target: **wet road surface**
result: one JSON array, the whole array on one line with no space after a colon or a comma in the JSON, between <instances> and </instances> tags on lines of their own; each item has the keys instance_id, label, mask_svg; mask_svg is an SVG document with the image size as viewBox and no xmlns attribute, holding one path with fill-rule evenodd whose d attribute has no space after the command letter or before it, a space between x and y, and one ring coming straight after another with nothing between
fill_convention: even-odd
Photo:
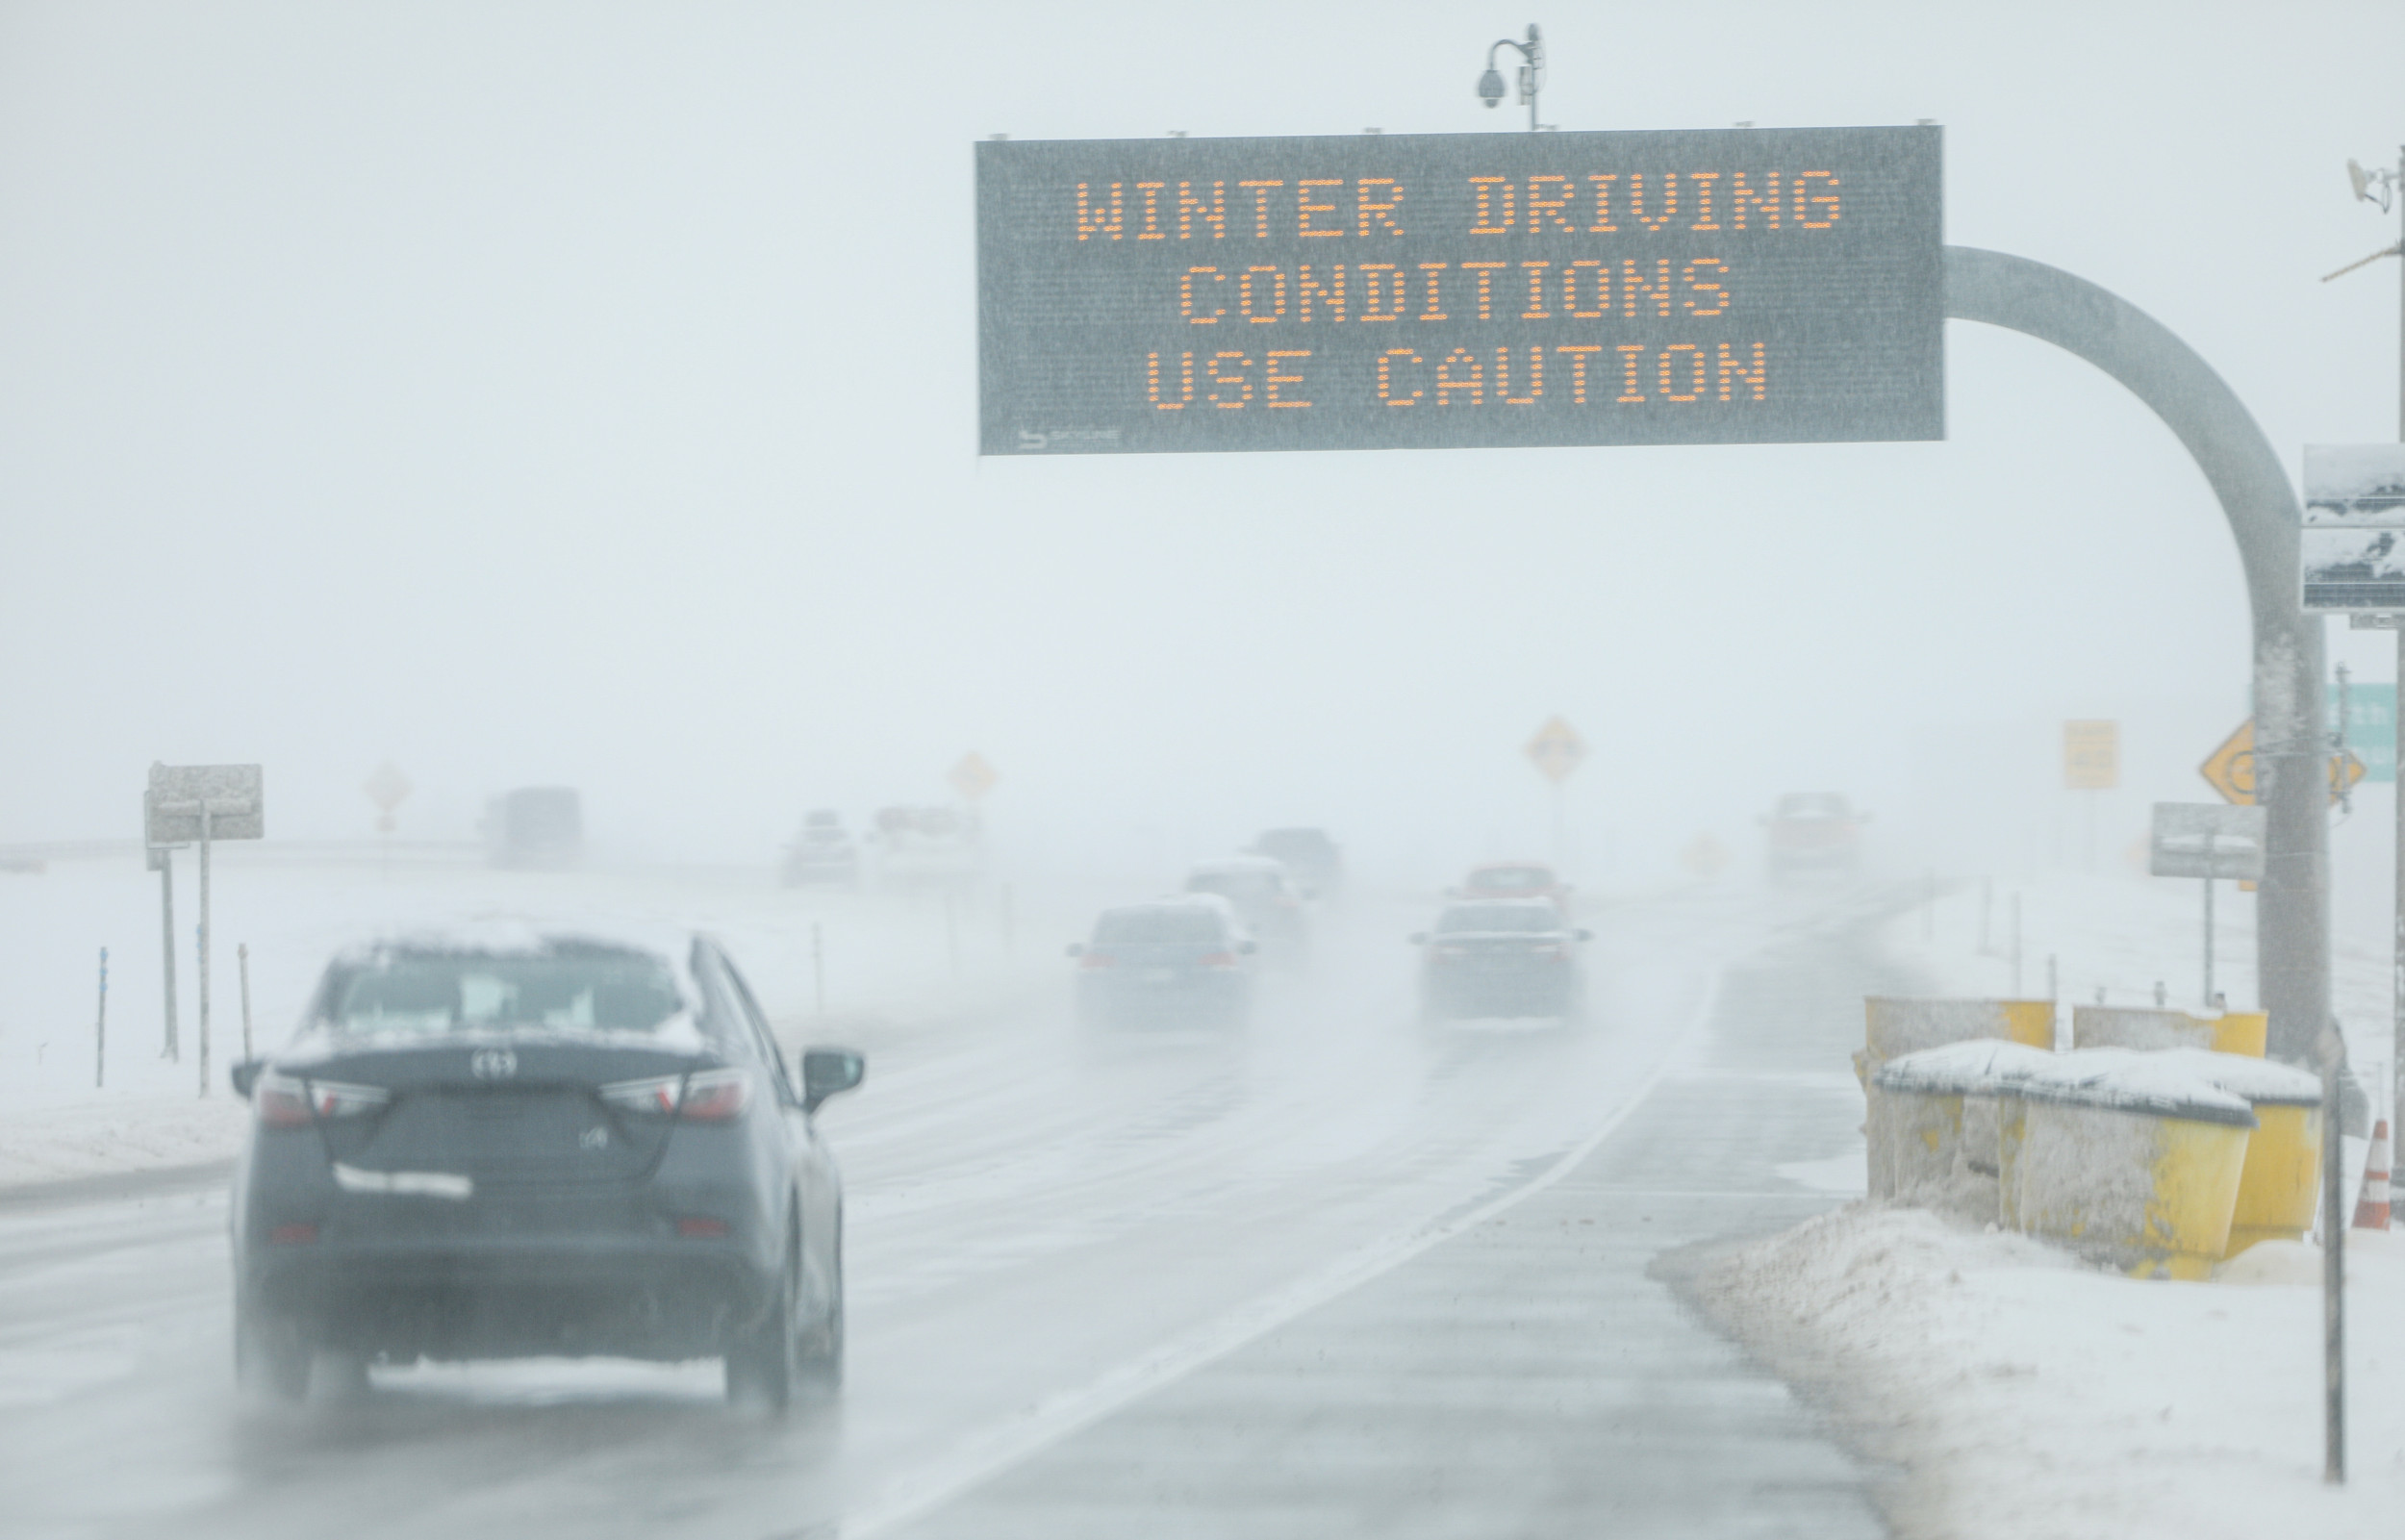
<instances>
[{"instance_id":1,"label":"wet road surface","mask_svg":"<svg viewBox=\"0 0 2405 1540\"><path fill-rule=\"evenodd\" d=\"M21 1536L1154 1534L1875 1534L1858 1474L1785 1395L1683 1313L1647 1266L1685 1241L1774 1229L1839 1199L1778 1171L1843 1153L1860 1116L1843 1057L1859 1037L1860 995L1885 985L1852 943L1876 896L1810 892L1670 898L1598 912L1592 1020L1582 1028L1419 1027L1409 1009L1408 909L1362 902L1333 923L1313 971L1244 1035L1079 1033L1057 1005L949 1023L880 1051L868 1088L825 1120L847 1171L851 1368L842 1401L779 1425L722 1406L716 1366L531 1363L379 1371L366 1398L277 1411L245 1404L231 1384L223 1196L191 1186L142 1197L0 1204L0 1504Z\"/></svg>"}]
</instances>

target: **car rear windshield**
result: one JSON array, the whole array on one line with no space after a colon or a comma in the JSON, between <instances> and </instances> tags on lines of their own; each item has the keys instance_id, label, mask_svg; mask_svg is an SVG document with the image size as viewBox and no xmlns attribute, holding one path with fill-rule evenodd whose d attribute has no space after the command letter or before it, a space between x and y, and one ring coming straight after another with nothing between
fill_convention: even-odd
<instances>
[{"instance_id":1,"label":"car rear windshield","mask_svg":"<svg viewBox=\"0 0 2405 1540\"><path fill-rule=\"evenodd\" d=\"M657 958L620 953L583 956L525 956L476 954L423 954L392 958L357 969L332 981L327 1017L336 1030L363 1033L422 1033L518 1028L586 1029L642 1032L655 1030L684 1008L672 972Z\"/></svg>"},{"instance_id":2,"label":"car rear windshield","mask_svg":"<svg viewBox=\"0 0 2405 1540\"><path fill-rule=\"evenodd\" d=\"M1548 906L1527 903L1464 905L1449 908L1440 916L1438 930L1448 932L1550 932L1560 928L1559 919Z\"/></svg>"},{"instance_id":3,"label":"car rear windshield","mask_svg":"<svg viewBox=\"0 0 2405 1540\"><path fill-rule=\"evenodd\" d=\"M1138 946L1214 945L1223 941L1220 917L1201 908L1164 907L1109 911L1099 918L1093 940L1097 946Z\"/></svg>"},{"instance_id":4,"label":"car rear windshield","mask_svg":"<svg viewBox=\"0 0 2405 1540\"><path fill-rule=\"evenodd\" d=\"M1479 887L1501 890L1535 890L1549 888L1553 885L1553 874L1546 869L1540 867L1491 868L1479 873L1475 879Z\"/></svg>"},{"instance_id":5,"label":"car rear windshield","mask_svg":"<svg viewBox=\"0 0 2405 1540\"><path fill-rule=\"evenodd\" d=\"M1779 817L1794 819L1837 819L1847 816L1847 804L1842 797L1824 795L1797 795L1783 798L1779 808Z\"/></svg>"}]
</instances>

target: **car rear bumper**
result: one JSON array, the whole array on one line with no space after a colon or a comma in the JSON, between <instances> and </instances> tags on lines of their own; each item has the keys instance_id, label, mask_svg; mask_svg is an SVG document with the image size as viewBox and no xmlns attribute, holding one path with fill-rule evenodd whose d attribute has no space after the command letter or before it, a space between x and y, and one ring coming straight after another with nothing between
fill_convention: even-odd
<instances>
[{"instance_id":1,"label":"car rear bumper","mask_svg":"<svg viewBox=\"0 0 2405 1540\"><path fill-rule=\"evenodd\" d=\"M403 1360L599 1354L668 1359L710 1356L722 1351L734 1330L757 1318L778 1299L781 1278L740 1246L722 1240L538 1237L261 1244L244 1258L243 1306L291 1322L309 1344Z\"/></svg>"},{"instance_id":2,"label":"car rear bumper","mask_svg":"<svg viewBox=\"0 0 2405 1540\"><path fill-rule=\"evenodd\" d=\"M1560 1015L1572 1010L1577 998L1576 978L1560 973L1501 972L1492 974L1432 974L1424 981L1424 998L1430 1008L1440 1013L1460 1016Z\"/></svg>"}]
</instances>

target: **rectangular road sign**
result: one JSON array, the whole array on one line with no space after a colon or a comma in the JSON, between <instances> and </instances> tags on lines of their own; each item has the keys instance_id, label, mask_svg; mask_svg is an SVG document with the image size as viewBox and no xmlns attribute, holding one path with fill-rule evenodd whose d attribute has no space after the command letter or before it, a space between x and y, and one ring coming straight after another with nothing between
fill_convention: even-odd
<instances>
[{"instance_id":1,"label":"rectangular road sign","mask_svg":"<svg viewBox=\"0 0 2405 1540\"><path fill-rule=\"evenodd\" d=\"M2303 605L2308 610L2405 610L2405 443L2310 445L2305 448L2303 527L2299 536Z\"/></svg>"},{"instance_id":2,"label":"rectangular road sign","mask_svg":"<svg viewBox=\"0 0 2405 1540\"><path fill-rule=\"evenodd\" d=\"M2111 790L2118 785L2118 728L2115 720L2071 720L2063 722L2063 773L2066 790Z\"/></svg>"},{"instance_id":3,"label":"rectangular road sign","mask_svg":"<svg viewBox=\"0 0 2405 1540\"><path fill-rule=\"evenodd\" d=\"M2364 781L2388 784L2395 780L2395 689L2392 683L2348 682L2346 693L2346 726L2345 745L2364 765ZM2335 728L2339 719L2338 684L2330 683L2326 694L2326 720Z\"/></svg>"},{"instance_id":4,"label":"rectangular road sign","mask_svg":"<svg viewBox=\"0 0 2405 1540\"><path fill-rule=\"evenodd\" d=\"M976 145L982 454L1019 454L1932 440L1943 437L1940 130L1886 128L985 142Z\"/></svg>"},{"instance_id":5,"label":"rectangular road sign","mask_svg":"<svg viewBox=\"0 0 2405 1540\"><path fill-rule=\"evenodd\" d=\"M195 843L202 837L202 809L205 800L210 817L209 836L212 841L264 839L263 768L256 765L176 767L153 764L144 799L146 842L153 846Z\"/></svg>"},{"instance_id":6,"label":"rectangular road sign","mask_svg":"<svg viewBox=\"0 0 2405 1540\"><path fill-rule=\"evenodd\" d=\"M2149 871L2156 876L2258 880L2264 875L2267 815L2262 806L2242 805L2156 803L2153 812Z\"/></svg>"}]
</instances>

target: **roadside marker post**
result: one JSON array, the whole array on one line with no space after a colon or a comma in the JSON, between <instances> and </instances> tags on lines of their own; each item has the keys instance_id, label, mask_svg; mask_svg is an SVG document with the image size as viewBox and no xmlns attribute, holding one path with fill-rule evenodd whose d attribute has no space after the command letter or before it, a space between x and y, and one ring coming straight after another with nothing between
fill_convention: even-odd
<instances>
[{"instance_id":1,"label":"roadside marker post","mask_svg":"<svg viewBox=\"0 0 2405 1540\"><path fill-rule=\"evenodd\" d=\"M95 1089L105 1086L105 1049L108 985L108 947L99 948L98 986L98 1006L95 1030Z\"/></svg>"},{"instance_id":2,"label":"roadside marker post","mask_svg":"<svg viewBox=\"0 0 2405 1540\"><path fill-rule=\"evenodd\" d=\"M253 1043L247 947L246 943L238 946L238 964L241 1011L243 1059L247 1061L253 1057Z\"/></svg>"},{"instance_id":3,"label":"roadside marker post","mask_svg":"<svg viewBox=\"0 0 2405 1540\"><path fill-rule=\"evenodd\" d=\"M2324 1137L2322 1143L2322 1219L2325 1407L2325 1483L2343 1485L2345 1478L2345 1426L2343 1255L2345 1228L2343 1202L2341 1125L2344 1047L2335 1023L2327 1025L2318 1046L2324 1083Z\"/></svg>"}]
</instances>

